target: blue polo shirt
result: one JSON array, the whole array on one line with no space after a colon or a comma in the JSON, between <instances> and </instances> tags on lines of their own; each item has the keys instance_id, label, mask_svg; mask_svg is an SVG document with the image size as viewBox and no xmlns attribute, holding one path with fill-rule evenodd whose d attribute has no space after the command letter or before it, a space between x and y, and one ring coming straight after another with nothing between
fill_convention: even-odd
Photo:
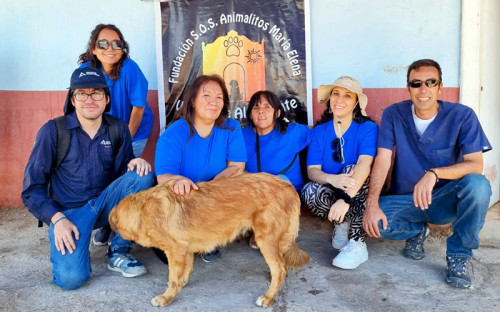
<instances>
[{"instance_id":1,"label":"blue polo shirt","mask_svg":"<svg viewBox=\"0 0 500 312\"><path fill-rule=\"evenodd\" d=\"M420 137L417 133L411 110L412 100L408 100L388 106L383 112L378 141L378 147L392 150L396 147L390 190L391 194L401 194L412 193L415 185L422 177L427 169L452 165L463 161L463 155L481 151L485 152L491 150L492 148L480 124L476 115L472 109L462 104L438 101L439 107L438 114ZM441 179L435 187L441 186L449 181Z\"/></svg>"},{"instance_id":2,"label":"blue polo shirt","mask_svg":"<svg viewBox=\"0 0 500 312\"><path fill-rule=\"evenodd\" d=\"M134 158L128 126L124 122L119 120L119 130L122 144L114 158L113 149L106 129L109 125L105 118L93 140L82 129L75 113L67 115L66 129L70 129L71 137L70 145L67 155L57 169L52 174L51 169L56 162L57 146L57 129L54 120L48 121L38 132L33 149L24 173L23 188L21 196L24 204L34 216L48 224L55 213L69 209L82 207L90 200L97 197L110 183L124 173L130 160Z\"/></svg>"},{"instance_id":3,"label":"blue polo shirt","mask_svg":"<svg viewBox=\"0 0 500 312\"><path fill-rule=\"evenodd\" d=\"M197 132L191 137L188 124L183 117L170 125L160 137L158 140L155 155L155 172L157 176L164 174L180 175L186 177L195 182L209 181L222 171L227 168L227 162L246 162L246 156L245 145L239 122L228 118L221 128L214 126L210 135L206 138L201 137Z\"/></svg>"},{"instance_id":4,"label":"blue polo shirt","mask_svg":"<svg viewBox=\"0 0 500 312\"><path fill-rule=\"evenodd\" d=\"M308 150L307 166L318 165L322 165L322 171L329 174L340 174L347 165L356 164L360 155L376 156L377 143L378 127L374 122L368 121L360 123L353 120L349 127L343 135L344 143L343 151L345 160L343 164L339 162L335 162L332 157L333 151L331 143L336 137L332 122L331 120L322 124L318 125L312 130L311 137L311 143Z\"/></svg>"},{"instance_id":5,"label":"blue polo shirt","mask_svg":"<svg viewBox=\"0 0 500 312\"><path fill-rule=\"evenodd\" d=\"M303 186L303 179L301 174L300 161L298 156L294 159L295 155L310 144L309 127L306 125L289 123L285 133L281 133L274 129L269 133L265 135L259 136L261 167L261 171L277 175L284 169L294 160L292 166L284 173L297 190L301 190ZM242 129L246 145L247 157L246 170L253 173L258 172L257 163L256 138L256 133L250 125Z\"/></svg>"}]
</instances>

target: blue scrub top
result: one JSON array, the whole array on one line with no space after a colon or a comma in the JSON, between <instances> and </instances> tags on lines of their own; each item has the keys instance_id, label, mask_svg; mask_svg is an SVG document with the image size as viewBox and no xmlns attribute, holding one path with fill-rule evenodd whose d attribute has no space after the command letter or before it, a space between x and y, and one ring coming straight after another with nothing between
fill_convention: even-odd
<instances>
[{"instance_id":1,"label":"blue scrub top","mask_svg":"<svg viewBox=\"0 0 500 312\"><path fill-rule=\"evenodd\" d=\"M422 177L427 169L452 165L463 161L463 155L481 151L485 152L491 150L491 146L473 110L463 104L438 101L439 107L438 114L420 137L417 133L411 109L412 101L408 100L388 106L383 112L378 141L378 147L392 150L396 147L390 190L391 194L403 194L412 193L415 185ZM441 186L449 181L441 179L435 187Z\"/></svg>"}]
</instances>

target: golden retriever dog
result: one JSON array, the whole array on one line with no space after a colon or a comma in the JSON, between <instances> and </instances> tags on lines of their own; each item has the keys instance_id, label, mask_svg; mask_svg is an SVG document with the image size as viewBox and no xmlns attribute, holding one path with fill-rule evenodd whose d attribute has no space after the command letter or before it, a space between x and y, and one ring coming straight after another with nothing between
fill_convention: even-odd
<instances>
[{"instance_id":1,"label":"golden retriever dog","mask_svg":"<svg viewBox=\"0 0 500 312\"><path fill-rule=\"evenodd\" d=\"M127 197L120 202L110 213L109 220L113 229L121 234L124 239L131 240L145 247L155 247L164 251L168 259L169 271L169 281L167 291L153 298L151 303L155 306L165 306L171 304L182 287L186 284L193 269L193 261L194 253L210 252L218 246L226 245L248 231L253 230L256 242L266 262L270 268L271 282L267 292L256 300L256 305L264 307L271 305L286 275L286 268L297 268L309 263L309 255L298 247L295 241L299 230L300 199L292 185L275 176L264 173L251 174L247 173L237 176L199 183L199 190L192 190L188 196L175 195L171 189L172 182L168 182Z\"/></svg>"}]
</instances>

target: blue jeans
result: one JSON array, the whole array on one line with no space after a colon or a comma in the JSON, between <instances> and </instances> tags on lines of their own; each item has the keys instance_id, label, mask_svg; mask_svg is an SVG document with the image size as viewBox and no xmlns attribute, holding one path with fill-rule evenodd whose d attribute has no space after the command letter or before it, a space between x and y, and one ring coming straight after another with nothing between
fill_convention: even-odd
<instances>
[{"instance_id":1,"label":"blue jeans","mask_svg":"<svg viewBox=\"0 0 500 312\"><path fill-rule=\"evenodd\" d=\"M50 247L51 261L53 265L53 280L55 284L64 289L70 290L78 288L89 279L92 271L90 261L90 253L89 248L92 230L103 226L109 224L108 217L110 212L121 200L127 196L149 188L153 185L154 181L152 172L145 176L141 177L134 171L130 171L117 179L108 186L98 197L91 200L85 205L79 208L71 209L62 212L78 229L80 236L79 240L74 240L76 248L71 255L67 250L64 256L56 249L54 239L54 226L50 224L48 232L50 243ZM133 242L125 240L117 233L111 241L111 250L121 247L130 247Z\"/></svg>"},{"instance_id":2,"label":"blue jeans","mask_svg":"<svg viewBox=\"0 0 500 312\"><path fill-rule=\"evenodd\" d=\"M133 152L135 157L141 157L142 154L145 149L146 143L147 145L148 138L144 138L146 139L143 139L132 142Z\"/></svg>"},{"instance_id":3,"label":"blue jeans","mask_svg":"<svg viewBox=\"0 0 500 312\"><path fill-rule=\"evenodd\" d=\"M458 180L451 181L442 187L433 191L432 196L432 203L426 211L414 206L413 199L413 194L382 196L379 201L380 207L387 217L388 227L384 231L380 221L379 228L382 238L397 240L409 239L419 234L423 227L424 223L441 224L452 223L453 234L447 239L447 256L472 258L472 249L479 248L479 232L483 225L488 208L491 191L490 183L482 174L469 174Z\"/></svg>"}]
</instances>

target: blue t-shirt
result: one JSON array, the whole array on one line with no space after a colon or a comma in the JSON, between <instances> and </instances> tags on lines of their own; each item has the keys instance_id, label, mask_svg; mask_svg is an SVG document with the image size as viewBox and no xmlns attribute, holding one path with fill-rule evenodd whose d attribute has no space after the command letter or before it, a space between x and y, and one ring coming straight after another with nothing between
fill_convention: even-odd
<instances>
[{"instance_id":1,"label":"blue t-shirt","mask_svg":"<svg viewBox=\"0 0 500 312\"><path fill-rule=\"evenodd\" d=\"M261 171L277 175L291 163L297 153L309 145L310 139L309 135L310 131L307 125L289 123L285 133L279 133L275 128L269 133L259 137L261 166ZM257 165L256 138L256 134L250 125L242 130L246 145L247 157L246 170L253 173L258 172ZM294 161L293 165L284 173L297 190L301 190L303 185L303 179L301 174L299 157L297 156Z\"/></svg>"},{"instance_id":2,"label":"blue t-shirt","mask_svg":"<svg viewBox=\"0 0 500 312\"><path fill-rule=\"evenodd\" d=\"M139 140L148 138L153 126L153 114L146 100L148 92L148 83L144 75L137 64L129 58L126 58L121 69L119 78L115 80L110 79L108 75L103 72L110 90L111 98L111 109L109 113L114 116L123 120L128 124L130 120L130 116L133 106L145 108L142 120L132 142ZM85 67L89 67L89 62L86 62L81 65L81 68Z\"/></svg>"},{"instance_id":3,"label":"blue t-shirt","mask_svg":"<svg viewBox=\"0 0 500 312\"><path fill-rule=\"evenodd\" d=\"M481 151L485 152L491 150L491 146L482 129L477 117L472 109L462 104L438 101L439 107L438 114L420 137L417 133L412 114L411 108L412 102L408 100L388 106L383 113L377 147L391 150L396 147L390 190L391 194L404 194L413 192L415 184L421 179L427 169L452 165L463 161L463 155ZM440 179L437 187L444 185L448 181Z\"/></svg>"},{"instance_id":4,"label":"blue t-shirt","mask_svg":"<svg viewBox=\"0 0 500 312\"><path fill-rule=\"evenodd\" d=\"M315 127L312 131L312 139L308 151L307 166L318 165L322 165L322 171L329 174L340 174L345 167L352 164L356 164L360 155L367 155L375 157L376 153L377 143L378 127L374 122L368 121L360 123L353 120L347 131L343 135L344 140L343 153L345 159L344 164L334 161L332 155L334 151L331 146L331 143L336 137L332 121L326 122Z\"/></svg>"},{"instance_id":5,"label":"blue t-shirt","mask_svg":"<svg viewBox=\"0 0 500 312\"><path fill-rule=\"evenodd\" d=\"M184 118L181 118L170 125L160 137L157 143L155 159L155 171L157 176L164 174L168 174L181 175L188 178L194 182L208 181L212 179L227 167L227 161L238 162L246 162L246 156L245 145L240 125L238 121L228 118L222 126L230 129L221 128L214 126L209 137L205 138L201 137L196 131L191 139L190 134L189 127Z\"/></svg>"}]
</instances>

